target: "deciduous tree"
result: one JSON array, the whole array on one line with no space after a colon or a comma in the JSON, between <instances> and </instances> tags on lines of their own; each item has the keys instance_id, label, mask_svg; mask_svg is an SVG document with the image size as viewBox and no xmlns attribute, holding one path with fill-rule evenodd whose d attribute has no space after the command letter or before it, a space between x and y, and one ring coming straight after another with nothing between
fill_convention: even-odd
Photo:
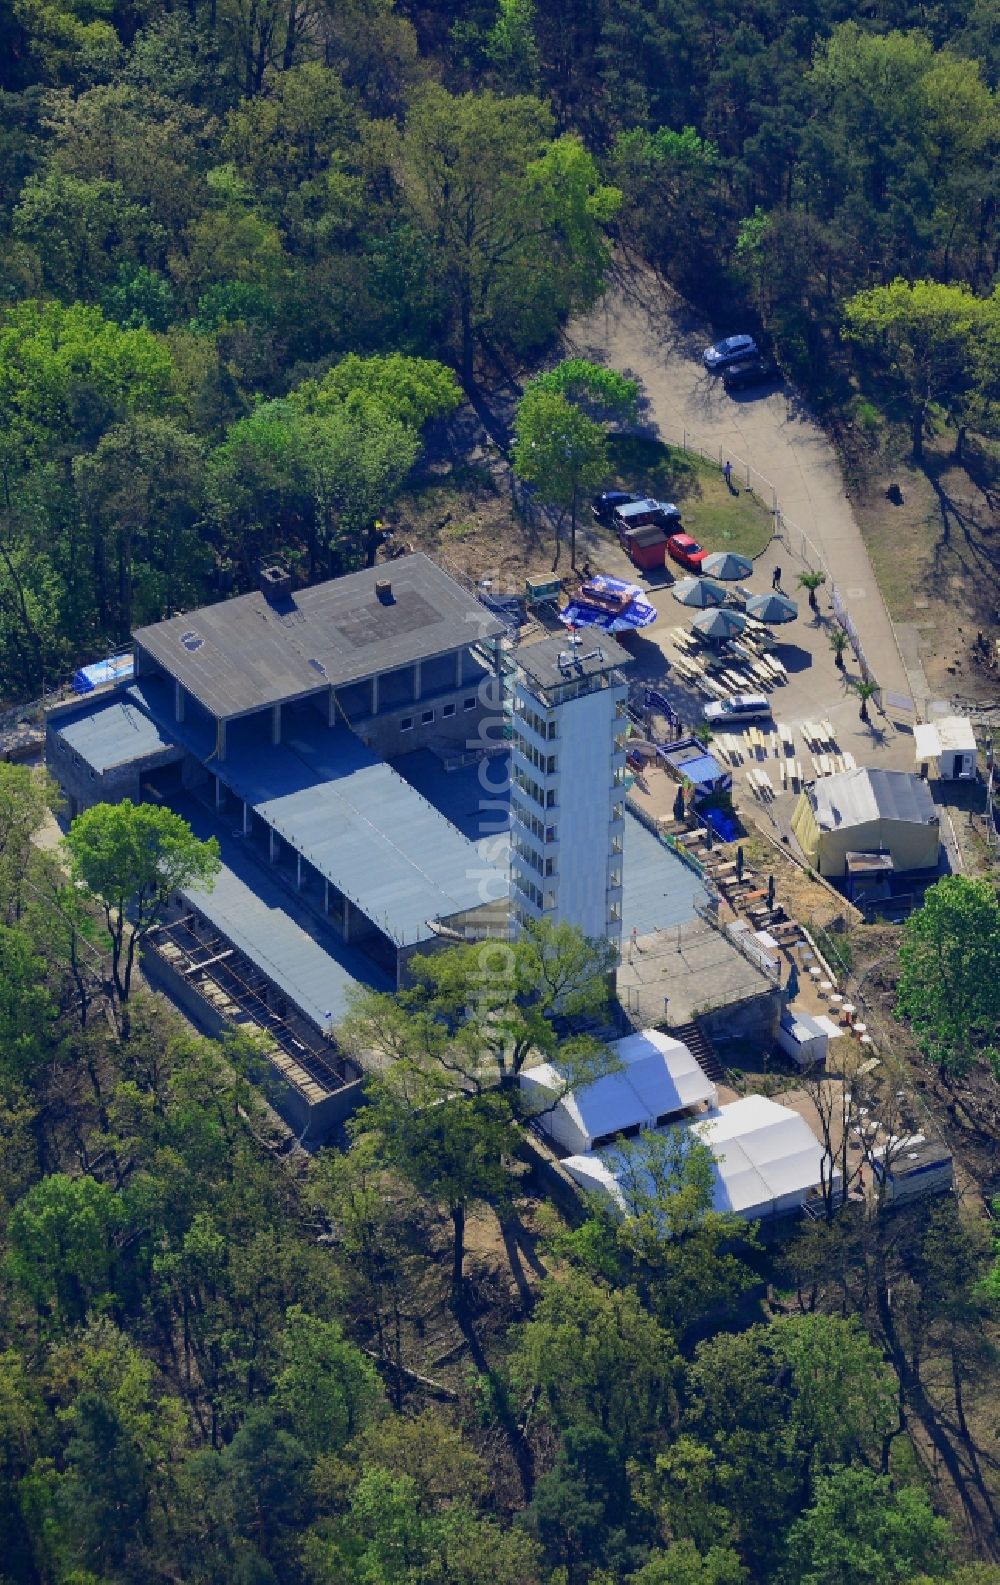
<instances>
[{"instance_id":1,"label":"deciduous tree","mask_svg":"<svg viewBox=\"0 0 1000 1585\"><path fill-rule=\"evenodd\" d=\"M923 906L907 919L899 954L901 972L897 990L897 1011L908 1020L926 1057L936 1063L943 1081L963 1077L977 1061L996 1062L996 1042L1000 1011L1000 904L990 882L949 875L926 891Z\"/></svg>"},{"instance_id":2,"label":"deciduous tree","mask_svg":"<svg viewBox=\"0 0 1000 1585\"><path fill-rule=\"evenodd\" d=\"M125 801L115 805L99 804L83 812L73 823L65 840L74 879L81 883L102 907L111 947L113 985L125 1039L129 1031L129 1003L136 952L147 935L160 921L171 893L192 884L210 890L220 866L218 842L213 838L200 842L184 819L165 806Z\"/></svg>"}]
</instances>

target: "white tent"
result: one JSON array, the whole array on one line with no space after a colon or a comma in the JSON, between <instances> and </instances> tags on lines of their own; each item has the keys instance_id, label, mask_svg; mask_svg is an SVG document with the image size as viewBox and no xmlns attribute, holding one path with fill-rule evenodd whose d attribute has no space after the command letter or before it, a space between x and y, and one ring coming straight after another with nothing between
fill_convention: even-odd
<instances>
[{"instance_id":1,"label":"white tent","mask_svg":"<svg viewBox=\"0 0 1000 1585\"><path fill-rule=\"evenodd\" d=\"M823 1173L824 1151L802 1116L762 1096L750 1096L724 1106L687 1125L713 1152L716 1174L714 1204L718 1211L733 1211L751 1220L790 1213L800 1208L811 1190L819 1187L824 1178L838 1182L840 1175L827 1158ZM624 1205L617 1181L618 1153L612 1149L600 1155L576 1155L563 1162L563 1166L584 1189L605 1194L624 1210Z\"/></svg>"},{"instance_id":2,"label":"white tent","mask_svg":"<svg viewBox=\"0 0 1000 1585\"><path fill-rule=\"evenodd\" d=\"M685 1044L651 1028L613 1043L611 1047L623 1068L561 1098L550 1111L542 1111L560 1091L564 1082L556 1069L545 1063L521 1073L520 1083L530 1107L542 1112L538 1123L561 1147L576 1153L586 1152L617 1134L657 1126L699 1105L716 1106L717 1091Z\"/></svg>"}]
</instances>

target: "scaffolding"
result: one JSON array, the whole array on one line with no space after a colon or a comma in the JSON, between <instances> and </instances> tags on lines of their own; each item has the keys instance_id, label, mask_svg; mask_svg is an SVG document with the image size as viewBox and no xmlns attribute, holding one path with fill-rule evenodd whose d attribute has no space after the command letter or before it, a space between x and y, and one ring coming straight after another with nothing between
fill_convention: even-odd
<instances>
[{"instance_id":1,"label":"scaffolding","mask_svg":"<svg viewBox=\"0 0 1000 1585\"><path fill-rule=\"evenodd\" d=\"M266 1043L265 1056L282 1078L312 1106L359 1080L361 1074L311 1023L289 1006L288 1000L246 956L192 911L173 921L161 925L146 938L145 949L153 951L174 976L187 983L216 1014L235 1027L262 1034Z\"/></svg>"}]
</instances>

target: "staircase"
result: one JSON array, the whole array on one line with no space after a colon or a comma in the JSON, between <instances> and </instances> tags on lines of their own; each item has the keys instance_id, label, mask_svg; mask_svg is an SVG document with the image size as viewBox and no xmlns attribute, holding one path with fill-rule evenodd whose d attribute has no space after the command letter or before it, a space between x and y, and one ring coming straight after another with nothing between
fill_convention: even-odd
<instances>
[{"instance_id":1,"label":"staircase","mask_svg":"<svg viewBox=\"0 0 1000 1585\"><path fill-rule=\"evenodd\" d=\"M682 1042L691 1052L707 1077L716 1083L724 1082L726 1075L717 1053L709 1038L696 1020L677 1027L671 1027L669 1031L672 1037Z\"/></svg>"}]
</instances>

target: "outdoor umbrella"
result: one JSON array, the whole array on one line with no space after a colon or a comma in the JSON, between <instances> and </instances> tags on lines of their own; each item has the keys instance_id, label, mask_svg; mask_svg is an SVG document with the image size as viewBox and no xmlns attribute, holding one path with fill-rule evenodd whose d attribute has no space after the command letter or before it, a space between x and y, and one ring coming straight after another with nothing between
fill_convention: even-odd
<instances>
[{"instance_id":1,"label":"outdoor umbrella","mask_svg":"<svg viewBox=\"0 0 1000 1585\"><path fill-rule=\"evenodd\" d=\"M785 987L785 998L788 1003L792 1002L799 993L799 984L797 968L793 960L790 967L788 976Z\"/></svg>"},{"instance_id":2,"label":"outdoor umbrella","mask_svg":"<svg viewBox=\"0 0 1000 1585\"><path fill-rule=\"evenodd\" d=\"M776 591L770 591L766 593L751 596L746 603L746 611L747 615L765 624L773 624L789 622L795 619L798 614L797 604L786 596Z\"/></svg>"},{"instance_id":3,"label":"outdoor umbrella","mask_svg":"<svg viewBox=\"0 0 1000 1585\"><path fill-rule=\"evenodd\" d=\"M725 551L710 554L702 559L701 571L710 577L729 581L751 578L753 571L753 564L750 559L731 551Z\"/></svg>"},{"instance_id":4,"label":"outdoor umbrella","mask_svg":"<svg viewBox=\"0 0 1000 1585\"><path fill-rule=\"evenodd\" d=\"M726 598L726 591L721 585L705 578L688 578L680 581L673 586L671 591L675 599L684 605L703 608L722 606Z\"/></svg>"},{"instance_id":5,"label":"outdoor umbrella","mask_svg":"<svg viewBox=\"0 0 1000 1585\"><path fill-rule=\"evenodd\" d=\"M691 630L704 638L718 641L733 639L743 632L747 625L747 619L742 613L727 607L708 610L693 620Z\"/></svg>"}]
</instances>

